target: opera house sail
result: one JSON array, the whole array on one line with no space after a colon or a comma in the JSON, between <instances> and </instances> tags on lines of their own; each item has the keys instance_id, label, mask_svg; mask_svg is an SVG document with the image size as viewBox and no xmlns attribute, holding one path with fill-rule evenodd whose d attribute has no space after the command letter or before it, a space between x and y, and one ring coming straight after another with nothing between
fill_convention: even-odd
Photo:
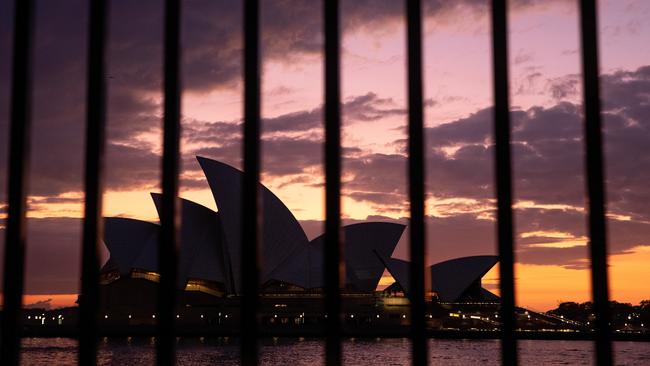
<instances>
[{"instance_id":1,"label":"opera house sail","mask_svg":"<svg viewBox=\"0 0 650 366\"><path fill-rule=\"evenodd\" d=\"M181 198L181 230L180 235L178 288L180 301L178 318L188 325L235 323L238 316L238 296L241 292L241 171L224 163L202 157L197 157L215 201L217 211ZM293 214L274 193L260 183L263 229L261 240L261 280L262 317L268 323L286 324L288 318L292 324L317 323L322 316L322 303L324 239L322 235L310 240ZM348 320L365 318L400 324L407 317L409 289L409 262L391 257L406 227L402 224L391 222L362 222L343 226L345 262L344 310L351 316ZM155 318L153 302L158 280L157 246L160 226L155 223L120 217L105 218L104 243L110 255L102 270L102 311L120 314L111 318L127 319L128 324L148 324ZM481 279L499 260L494 256L474 256L445 261L429 267L433 297L431 315L435 313L433 304L486 301L497 304L499 298L481 286ZM395 282L381 290L380 282L389 273ZM160 214L161 194L152 193L153 203Z\"/></svg>"}]
</instances>

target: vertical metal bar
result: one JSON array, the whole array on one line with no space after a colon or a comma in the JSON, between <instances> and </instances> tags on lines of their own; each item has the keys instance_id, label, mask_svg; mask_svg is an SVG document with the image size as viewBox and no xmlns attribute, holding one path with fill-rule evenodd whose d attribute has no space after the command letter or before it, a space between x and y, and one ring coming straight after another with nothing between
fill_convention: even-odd
<instances>
[{"instance_id":1,"label":"vertical metal bar","mask_svg":"<svg viewBox=\"0 0 650 366\"><path fill-rule=\"evenodd\" d=\"M181 110L180 51L180 0L165 0L164 50L164 121L162 171L162 197L161 226L158 259L160 275L160 285L158 293L158 322L156 351L158 365L173 365L175 361L175 310L177 290L176 284L179 232L178 195L178 179L180 167L180 120Z\"/></svg>"},{"instance_id":2,"label":"vertical metal bar","mask_svg":"<svg viewBox=\"0 0 650 366\"><path fill-rule=\"evenodd\" d=\"M514 272L514 251L512 197L512 182L511 159L509 97L507 31L507 7L506 0L492 0L492 24L494 88L494 125L496 169L497 213L497 234L499 258L501 304L500 308L502 363L506 365L516 365L518 361L517 354L517 345L515 337L516 318L515 311Z\"/></svg>"},{"instance_id":3,"label":"vertical metal bar","mask_svg":"<svg viewBox=\"0 0 650 366\"><path fill-rule=\"evenodd\" d=\"M79 303L80 309L79 365L96 365L96 350L98 335L98 328L99 266L99 242L102 236L102 196L104 163L106 95L105 72L105 50L107 15L107 0L96 0L90 2L89 11L89 28L87 86L85 175L85 204L83 230L81 295Z\"/></svg>"},{"instance_id":4,"label":"vertical metal bar","mask_svg":"<svg viewBox=\"0 0 650 366\"><path fill-rule=\"evenodd\" d=\"M425 230L425 188L423 114L422 48L422 35L421 4L420 0L407 0L406 7L407 22L408 74L408 103L409 113L408 117L409 187L410 215L410 287L412 354L412 365L426 365L428 361L425 314L425 279L426 253Z\"/></svg>"},{"instance_id":5,"label":"vertical metal bar","mask_svg":"<svg viewBox=\"0 0 650 366\"><path fill-rule=\"evenodd\" d=\"M258 319L259 267L259 245L261 229L261 218L260 211L261 201L259 193L260 167L260 75L259 24L259 0L246 0L244 4L244 131L244 171L242 195L242 253L241 257L242 281L242 309L241 316L242 336L241 353L242 365L249 366L258 365L258 347L259 323Z\"/></svg>"},{"instance_id":6,"label":"vertical metal bar","mask_svg":"<svg viewBox=\"0 0 650 366\"><path fill-rule=\"evenodd\" d=\"M338 365L342 364L341 347L341 282L344 277L343 248L343 241L341 237L341 203L340 199L341 183L341 147L340 142L341 136L340 97L340 44L339 21L339 0L324 0L324 38L325 63L324 68L325 76L325 168L326 208L324 268L325 284L326 346L326 365Z\"/></svg>"},{"instance_id":7,"label":"vertical metal bar","mask_svg":"<svg viewBox=\"0 0 650 366\"><path fill-rule=\"evenodd\" d=\"M588 221L590 241L589 247L592 267L591 273L593 301L594 305L596 341L596 359L598 365L609 365L613 364L610 328L610 315L608 285L605 206L605 190L603 160L600 94L599 85L597 5L595 0L580 0L580 14L584 97L586 166L589 217Z\"/></svg>"},{"instance_id":8,"label":"vertical metal bar","mask_svg":"<svg viewBox=\"0 0 650 366\"><path fill-rule=\"evenodd\" d=\"M8 212L5 243L2 329L0 351L0 364L5 365L18 365L20 360L20 343L22 318L21 311L24 282L24 268L26 233L26 214L27 174L29 169L30 155L32 55L33 17L33 0L15 1L15 15L11 91L11 114L8 181Z\"/></svg>"}]
</instances>

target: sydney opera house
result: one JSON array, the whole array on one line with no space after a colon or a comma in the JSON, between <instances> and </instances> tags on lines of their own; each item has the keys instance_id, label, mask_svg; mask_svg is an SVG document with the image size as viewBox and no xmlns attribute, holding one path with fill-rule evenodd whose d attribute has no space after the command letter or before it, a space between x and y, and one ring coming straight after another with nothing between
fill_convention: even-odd
<instances>
[{"instance_id":1,"label":"sydney opera house","mask_svg":"<svg viewBox=\"0 0 650 366\"><path fill-rule=\"evenodd\" d=\"M205 158L197 157L218 207L217 212L187 200L182 200L182 208L178 274L178 319L181 324L218 326L237 323L242 272L240 243L241 191L242 172L226 164ZM318 323L322 321L323 254L324 239L321 235L310 241L291 211L268 189L261 184L263 230L261 242L261 308L263 324L289 327ZM409 262L391 257L405 229L405 225L385 222L363 222L344 227L346 276L343 294L345 320L351 324L403 324L408 321ZM155 321L155 302L158 279L157 248L159 224L127 218L111 217L105 219L105 245L110 255L101 270L101 300L103 319L113 324L150 324ZM494 256L474 256L449 260L429 266L431 286L430 318L433 323L440 316L463 306L496 306L499 298L482 287L481 279L499 260ZM387 270L395 282L379 291L379 281ZM160 211L161 195L152 194L153 203Z\"/></svg>"}]
</instances>

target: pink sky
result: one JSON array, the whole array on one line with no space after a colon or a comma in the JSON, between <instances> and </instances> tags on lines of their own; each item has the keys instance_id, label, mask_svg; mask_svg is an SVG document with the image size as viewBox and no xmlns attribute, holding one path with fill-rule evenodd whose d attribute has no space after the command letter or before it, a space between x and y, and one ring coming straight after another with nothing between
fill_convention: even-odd
<instances>
[{"instance_id":1,"label":"pink sky","mask_svg":"<svg viewBox=\"0 0 650 366\"><path fill-rule=\"evenodd\" d=\"M546 311L562 300L586 301L590 298L581 178L581 142L575 132L581 98L577 2L576 1L516 1L511 5L510 44L511 101L522 150L515 149L518 245L521 261L517 266L518 304ZM426 113L431 161L428 168L429 260L433 262L457 256L495 253L489 138L475 140L476 129L489 130L491 121L482 117L492 104L490 29L485 4L470 0L456 4L428 2L424 44ZM345 104L343 144L348 150L344 162L344 216L349 219L403 220L407 215L404 148L405 128L405 33L401 7L345 0L341 93ZM324 218L321 159L322 128L319 122L298 128L320 111L323 88L319 5L298 0L284 4L263 2L264 51L262 114L266 118L263 151L264 182L309 228ZM109 180L105 200L105 216L125 216L154 221L158 218L148 193L157 190L160 105L159 71L160 14L146 12L150 17L134 22L137 7L123 0L114 5L109 62L110 110ZM238 164L238 134L222 132L240 122L242 110L237 7L208 6L208 1L185 2L185 93L183 99L185 176L182 197L218 209L192 155L200 154ZM64 149L60 144L81 138L83 87L74 83L84 65L56 52L74 45L85 23L42 10L37 20L46 24L37 30L35 117L35 141L48 141L34 151L34 160L49 161L48 167L35 163L31 218L42 223L81 216L80 163L67 169L54 169L64 163L51 154L81 154L81 145ZM642 0L600 1L601 71L609 77L602 87L606 105L610 97L618 103L608 113L629 123L625 127L650 124L650 116L637 111L650 93L650 78L638 70L650 62L650 3ZM646 201L650 196L637 188L650 183L637 174L644 161L640 158L637 165L618 167L619 161L607 161L610 175L610 219L612 299L636 303L650 296L640 278L650 277L650 268L641 264L650 259L649 218ZM53 275L28 267L27 293L42 296L76 293L75 256L70 256L66 283L49 292L46 286ZM612 130L612 144L605 147L617 156L650 156L624 128ZM30 244L57 252L58 245L70 252L79 248L78 228L73 226L65 242L36 243L33 235ZM45 128L67 126L71 133L48 137ZM47 263L35 249L28 252L28 263ZM408 244L404 236L393 256L405 258ZM7 90L0 93L2 119L6 118ZM496 270L486 276L486 285L497 288ZM0 142L6 141L6 123L0 124ZM567 127L566 137L551 134ZM0 70L6 80L7 64L3 63ZM553 154L560 150L568 163ZM61 99L61 109L49 94ZM6 56L7 41L0 44ZM143 8L156 5L145 0ZM39 148L52 142L50 150Z\"/></svg>"}]
</instances>

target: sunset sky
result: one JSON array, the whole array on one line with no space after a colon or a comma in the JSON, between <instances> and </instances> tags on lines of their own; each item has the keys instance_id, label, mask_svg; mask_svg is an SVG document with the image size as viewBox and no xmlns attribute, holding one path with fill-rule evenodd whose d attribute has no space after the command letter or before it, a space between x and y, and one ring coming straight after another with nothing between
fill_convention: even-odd
<instances>
[{"instance_id":1,"label":"sunset sky","mask_svg":"<svg viewBox=\"0 0 650 366\"><path fill-rule=\"evenodd\" d=\"M590 295L583 172L582 99L577 0L510 0L510 75L516 209L516 281L518 305L544 311L553 308L561 301L589 301ZM487 0L426 0L424 49L427 162L427 224L428 260L431 264L458 256L496 254L492 129L492 77L490 29ZM26 304L51 299L52 306L70 305L76 298L79 282L83 160L87 2L79 0L41 0L37 2L34 65L33 143L30 184L26 288ZM402 1L341 0L343 32L342 72L344 169L343 208L346 223L361 220L399 221L407 224L405 27ZM601 0L599 25L607 184L611 299L635 303L650 296L650 224L650 2L643 0ZM323 90L321 2L308 0L262 1L263 60L263 183L281 198L299 220L311 239L321 233L324 215L322 102ZM157 214L148 192L159 191L161 142L162 8L161 0L112 0L108 54L108 116L107 175L104 214L157 221ZM241 2L230 0L187 0L183 2L183 167L181 196L217 210L216 205L195 157L199 155L241 166L242 71L241 66ZM13 10L8 2L1 2L0 15L0 218L5 219L10 70ZM483 279L486 287L494 291L499 286L496 268ZM408 243L406 233L392 256L407 259ZM4 243L4 221L0 221L0 242Z\"/></svg>"}]
</instances>

